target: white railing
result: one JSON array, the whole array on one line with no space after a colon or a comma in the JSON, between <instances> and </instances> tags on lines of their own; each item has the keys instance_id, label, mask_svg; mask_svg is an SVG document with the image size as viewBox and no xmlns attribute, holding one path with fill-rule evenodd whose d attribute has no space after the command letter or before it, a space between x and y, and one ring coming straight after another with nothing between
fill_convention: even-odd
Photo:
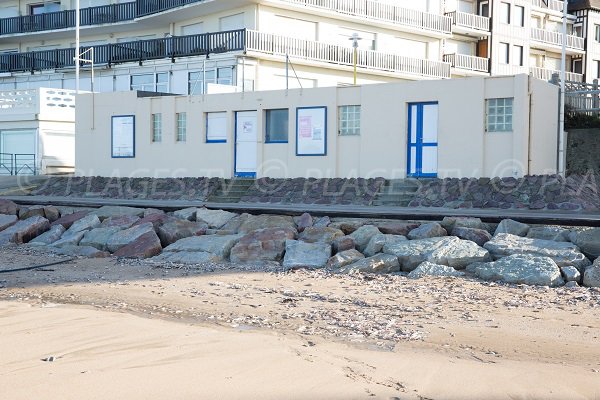
<instances>
[{"instance_id":1,"label":"white railing","mask_svg":"<svg viewBox=\"0 0 600 400\"><path fill-rule=\"evenodd\" d=\"M538 28L531 28L531 39L537 41L546 43L558 46L562 46L563 36L561 32L553 32ZM567 47L578 50L584 50L584 38L572 35L567 35Z\"/></svg>"},{"instance_id":2,"label":"white railing","mask_svg":"<svg viewBox=\"0 0 600 400\"><path fill-rule=\"evenodd\" d=\"M71 90L43 88L38 89L18 90L0 91L0 105L1 115L30 113L37 114L39 119L66 120L74 120L75 114L75 92Z\"/></svg>"},{"instance_id":3,"label":"white railing","mask_svg":"<svg viewBox=\"0 0 600 400\"><path fill-rule=\"evenodd\" d=\"M551 80L553 74L559 74L560 76L560 71L556 70L543 68L539 67L530 67L530 75L536 78L547 81ZM581 74L570 72L566 72L565 79L566 77L566 81L579 82L583 82L583 75Z\"/></svg>"},{"instance_id":4,"label":"white railing","mask_svg":"<svg viewBox=\"0 0 600 400\"><path fill-rule=\"evenodd\" d=\"M560 0L531 0L532 5L535 7L553 10L554 11L562 12L563 10L564 2Z\"/></svg>"},{"instance_id":5,"label":"white railing","mask_svg":"<svg viewBox=\"0 0 600 400\"><path fill-rule=\"evenodd\" d=\"M489 32L490 30L490 19L486 17L464 12L453 11L445 14L452 19L453 25L484 31Z\"/></svg>"},{"instance_id":6,"label":"white railing","mask_svg":"<svg viewBox=\"0 0 600 400\"><path fill-rule=\"evenodd\" d=\"M3 114L14 110L17 112L22 112L25 110L30 110L30 112L37 112L37 90L33 89L31 90L16 90L0 91L0 108Z\"/></svg>"},{"instance_id":7,"label":"white railing","mask_svg":"<svg viewBox=\"0 0 600 400\"><path fill-rule=\"evenodd\" d=\"M288 55L292 58L314 61L338 65L353 66L353 48L321 42L311 41L248 30L247 35L247 51L280 56ZM399 55L366 50L358 50L357 67L373 70L415 75L433 78L450 78L450 64L443 62L414 58Z\"/></svg>"},{"instance_id":8,"label":"white railing","mask_svg":"<svg viewBox=\"0 0 600 400\"><path fill-rule=\"evenodd\" d=\"M450 63L452 67L462 69L474 71L485 72L489 72L489 59L474 56L459 54L446 54L443 58L444 61Z\"/></svg>"},{"instance_id":9,"label":"white railing","mask_svg":"<svg viewBox=\"0 0 600 400\"><path fill-rule=\"evenodd\" d=\"M373 19L396 24L404 25L420 29L435 31L448 34L451 33L451 21L449 17L443 15L425 12L417 10L400 7L392 4L381 3L373 0L280 0L280 1L304 6L317 8L354 16Z\"/></svg>"}]
</instances>

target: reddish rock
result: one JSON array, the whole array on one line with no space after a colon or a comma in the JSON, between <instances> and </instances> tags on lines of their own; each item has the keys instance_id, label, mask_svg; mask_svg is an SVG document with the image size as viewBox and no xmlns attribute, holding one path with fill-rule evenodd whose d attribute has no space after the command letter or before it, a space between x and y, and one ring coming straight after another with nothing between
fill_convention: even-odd
<instances>
[{"instance_id":1,"label":"reddish rock","mask_svg":"<svg viewBox=\"0 0 600 400\"><path fill-rule=\"evenodd\" d=\"M197 236L205 234L208 228L207 224L203 222L197 222L174 218L170 219L158 228L158 235L164 248L165 247L181 239L192 236Z\"/></svg>"},{"instance_id":2,"label":"reddish rock","mask_svg":"<svg viewBox=\"0 0 600 400\"><path fill-rule=\"evenodd\" d=\"M284 255L286 239L295 239L296 233L295 229L289 228L267 228L253 231L241 238L239 242L233 247L230 254L230 258L232 262L267 261L280 261Z\"/></svg>"},{"instance_id":3,"label":"reddish rock","mask_svg":"<svg viewBox=\"0 0 600 400\"><path fill-rule=\"evenodd\" d=\"M0 231L2 231L6 229L15 224L18 220L17 216L15 215L6 215L0 214Z\"/></svg>"},{"instance_id":4,"label":"reddish rock","mask_svg":"<svg viewBox=\"0 0 600 400\"><path fill-rule=\"evenodd\" d=\"M156 230L168 220L171 218L163 212L159 213L150 213L143 218L137 221L133 226L144 224L149 222L153 224L155 230ZM161 210L156 210L159 211Z\"/></svg>"},{"instance_id":5,"label":"reddish rock","mask_svg":"<svg viewBox=\"0 0 600 400\"><path fill-rule=\"evenodd\" d=\"M68 229L77 221L83 218L87 215L88 215L89 211L80 211L70 214L66 215L60 218L52 223L52 226L59 224Z\"/></svg>"},{"instance_id":6,"label":"reddish rock","mask_svg":"<svg viewBox=\"0 0 600 400\"><path fill-rule=\"evenodd\" d=\"M356 245L354 238L353 238L349 236L344 236L336 239L332 244L333 253L335 254L349 250L351 250L355 249Z\"/></svg>"},{"instance_id":7,"label":"reddish rock","mask_svg":"<svg viewBox=\"0 0 600 400\"><path fill-rule=\"evenodd\" d=\"M140 221L139 217L132 215L121 215L117 216L110 217L104 220L101 225L102 228L117 227L123 229L127 229L135 225Z\"/></svg>"},{"instance_id":8,"label":"reddish rock","mask_svg":"<svg viewBox=\"0 0 600 400\"><path fill-rule=\"evenodd\" d=\"M325 227L307 227L299 236L299 240L309 243L323 242L325 243L332 244L337 238L345 236L341 230L335 228Z\"/></svg>"},{"instance_id":9,"label":"reddish rock","mask_svg":"<svg viewBox=\"0 0 600 400\"><path fill-rule=\"evenodd\" d=\"M28 207L22 207L20 208L18 213L19 215L19 219L23 220L36 216L45 217L44 208L44 206L36 205Z\"/></svg>"},{"instance_id":10,"label":"reddish rock","mask_svg":"<svg viewBox=\"0 0 600 400\"><path fill-rule=\"evenodd\" d=\"M492 239L492 235L488 231L481 229L462 227L456 227L451 232L452 236L456 236L461 239L473 241L480 246L483 246L484 244Z\"/></svg>"},{"instance_id":11,"label":"reddish rock","mask_svg":"<svg viewBox=\"0 0 600 400\"><path fill-rule=\"evenodd\" d=\"M18 208L17 204L9 200L4 199L0 199L0 214L11 215L17 215Z\"/></svg>"},{"instance_id":12,"label":"reddish rock","mask_svg":"<svg viewBox=\"0 0 600 400\"><path fill-rule=\"evenodd\" d=\"M113 254L118 257L135 258L149 258L158 255L162 250L161 242L159 238L153 230L144 234L128 245L121 248Z\"/></svg>"},{"instance_id":13,"label":"reddish rock","mask_svg":"<svg viewBox=\"0 0 600 400\"><path fill-rule=\"evenodd\" d=\"M24 220L20 220L10 227L0 232L0 244L7 244L10 242L19 244L26 243L45 232L50 228L50 224L48 220L39 216L35 216Z\"/></svg>"},{"instance_id":14,"label":"reddish rock","mask_svg":"<svg viewBox=\"0 0 600 400\"><path fill-rule=\"evenodd\" d=\"M306 228L314 226L313 225L313 220L312 216L308 213L305 213L300 216L294 218L295 224L296 222L298 232L303 232Z\"/></svg>"},{"instance_id":15,"label":"reddish rock","mask_svg":"<svg viewBox=\"0 0 600 400\"><path fill-rule=\"evenodd\" d=\"M386 234L399 235L406 236L410 231L419 227L419 224L415 223L402 222L398 221L390 221L388 222L384 222L376 224L377 228L379 229L381 233Z\"/></svg>"},{"instance_id":16,"label":"reddish rock","mask_svg":"<svg viewBox=\"0 0 600 400\"><path fill-rule=\"evenodd\" d=\"M60 217L60 212L58 208L53 206L45 206L44 209L44 214L45 218L49 220L51 223L59 219Z\"/></svg>"}]
</instances>

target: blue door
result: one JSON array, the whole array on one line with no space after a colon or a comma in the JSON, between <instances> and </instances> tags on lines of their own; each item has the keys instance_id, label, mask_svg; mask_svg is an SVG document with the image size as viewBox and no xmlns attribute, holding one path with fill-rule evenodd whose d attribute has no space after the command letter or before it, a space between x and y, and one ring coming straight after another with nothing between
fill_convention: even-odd
<instances>
[{"instance_id":1,"label":"blue door","mask_svg":"<svg viewBox=\"0 0 600 400\"><path fill-rule=\"evenodd\" d=\"M438 102L425 102L423 103L410 103L408 106L408 163L407 170L409 176L416 177L437 177L438 169Z\"/></svg>"}]
</instances>

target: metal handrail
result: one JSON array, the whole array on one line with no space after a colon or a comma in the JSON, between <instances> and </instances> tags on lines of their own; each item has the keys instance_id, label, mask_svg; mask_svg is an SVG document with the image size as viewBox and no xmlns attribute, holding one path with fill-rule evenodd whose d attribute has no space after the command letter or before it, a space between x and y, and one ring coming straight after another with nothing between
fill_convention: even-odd
<instances>
[{"instance_id":1,"label":"metal handrail","mask_svg":"<svg viewBox=\"0 0 600 400\"><path fill-rule=\"evenodd\" d=\"M13 161L13 154L9 153L0 153L0 175L13 175L14 168Z\"/></svg>"},{"instance_id":2,"label":"metal handrail","mask_svg":"<svg viewBox=\"0 0 600 400\"><path fill-rule=\"evenodd\" d=\"M36 154L14 154L14 162L13 171L14 171L13 175L36 175L37 173L36 158Z\"/></svg>"}]
</instances>

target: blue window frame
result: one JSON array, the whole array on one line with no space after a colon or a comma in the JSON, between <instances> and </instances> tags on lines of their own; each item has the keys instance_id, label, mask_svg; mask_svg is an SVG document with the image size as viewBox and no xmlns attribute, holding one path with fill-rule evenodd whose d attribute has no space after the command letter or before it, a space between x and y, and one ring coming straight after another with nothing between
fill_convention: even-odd
<instances>
[{"instance_id":1,"label":"blue window frame","mask_svg":"<svg viewBox=\"0 0 600 400\"><path fill-rule=\"evenodd\" d=\"M288 143L289 127L289 109L272 109L266 111L265 138L265 143Z\"/></svg>"},{"instance_id":2,"label":"blue window frame","mask_svg":"<svg viewBox=\"0 0 600 400\"><path fill-rule=\"evenodd\" d=\"M407 164L407 175L415 177L437 177L437 151L438 145L437 140L438 132L437 121L438 109L437 111L438 102L424 102L420 103L408 103L408 141ZM431 118L431 113L435 112L434 118ZM426 111L426 106L428 113L427 118L425 117Z\"/></svg>"},{"instance_id":3,"label":"blue window frame","mask_svg":"<svg viewBox=\"0 0 600 400\"><path fill-rule=\"evenodd\" d=\"M111 158L135 158L135 149L136 145L135 138L135 115L116 115L111 117Z\"/></svg>"},{"instance_id":4,"label":"blue window frame","mask_svg":"<svg viewBox=\"0 0 600 400\"><path fill-rule=\"evenodd\" d=\"M227 112L207 112L206 115L206 143L227 143Z\"/></svg>"},{"instance_id":5,"label":"blue window frame","mask_svg":"<svg viewBox=\"0 0 600 400\"><path fill-rule=\"evenodd\" d=\"M298 107L296 110L296 156L327 156L327 106L316 106L314 107Z\"/></svg>"}]
</instances>

